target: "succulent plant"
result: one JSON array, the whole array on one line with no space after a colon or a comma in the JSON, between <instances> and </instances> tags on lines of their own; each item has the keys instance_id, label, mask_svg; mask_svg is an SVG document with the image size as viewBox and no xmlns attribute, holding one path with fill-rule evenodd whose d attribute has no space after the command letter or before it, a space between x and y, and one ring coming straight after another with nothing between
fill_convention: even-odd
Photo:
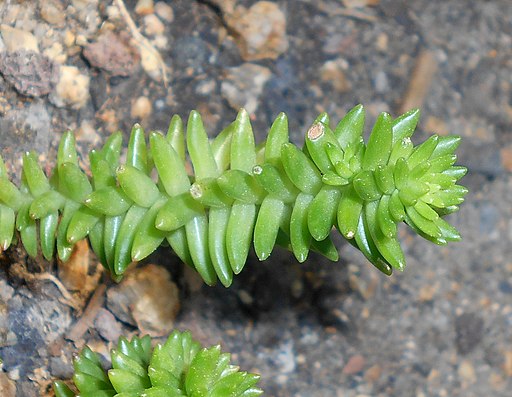
<instances>
[{"instance_id":1,"label":"succulent plant","mask_svg":"<svg viewBox=\"0 0 512 397\"><path fill-rule=\"evenodd\" d=\"M76 356L73 363L75 372L73 378L74 383L81 397L256 397L264 392L256 386L260 376L240 371L238 367L230 364L230 354L221 352L219 345L203 349L198 342L194 341L188 331L184 332L173 331L165 343L156 345L154 350L151 345L151 338L147 336L141 338L135 337L130 341L123 337L120 338L116 349L110 351L112 368L106 372L101 365L100 357L87 346ZM74 397L75 393L62 381L58 381L53 384L56 397Z\"/></svg>"},{"instance_id":2,"label":"succulent plant","mask_svg":"<svg viewBox=\"0 0 512 397\"><path fill-rule=\"evenodd\" d=\"M393 269L404 270L405 259L397 237L398 224L404 222L426 239L441 245L461 239L457 230L443 219L444 215L457 211L468 190L456 183L466 172L466 168L454 165L460 137L434 135L416 147L410 139L419 120L419 110L413 110L395 119L385 112L379 116L366 143L363 138L365 112L361 105L354 107L332 130L327 113L319 115L307 132L304 146L299 148L289 141L287 116L282 113L273 122L265 142L256 146L248 114L242 109L235 120L210 141L197 111L190 112L185 134L182 121L177 115L172 118L167 134L150 132L148 148L143 128L136 124L132 130L124 163L120 162L122 142L121 132L110 136L102 148L89 153L91 178L79 166L74 135L70 132L64 133L59 147L56 166L49 178L43 172L34 153L25 153L20 187L9 181L3 162L0 158L0 248L7 249L17 229L28 255L37 256L39 245L44 258L52 258L56 246L59 258L67 261L77 240L88 237L93 250L115 279L121 278L130 262L144 259L163 243L168 244L183 261L196 269L207 284L214 284L218 279L227 287L244 266L252 243L259 260L267 259L276 244L288 248L300 262L305 261L311 249L336 262L339 254L330 237L333 226L383 273L390 275Z\"/></svg>"}]
</instances>

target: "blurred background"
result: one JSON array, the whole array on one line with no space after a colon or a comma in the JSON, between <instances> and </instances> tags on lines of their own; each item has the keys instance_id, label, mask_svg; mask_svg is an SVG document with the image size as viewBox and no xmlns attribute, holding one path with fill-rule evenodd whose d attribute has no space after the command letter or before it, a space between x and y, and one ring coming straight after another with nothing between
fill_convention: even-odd
<instances>
[{"instance_id":1,"label":"blurred background","mask_svg":"<svg viewBox=\"0 0 512 397\"><path fill-rule=\"evenodd\" d=\"M384 277L349 245L337 240L341 258L336 264L314 255L300 266L289 252L279 251L262 264L253 255L231 288L205 286L164 247L117 285L107 282L86 244L80 245L68 265L29 259L20 246L0 254L0 355L4 362L0 378L1 396L51 396L50 381L56 378L70 379L72 353L87 343L105 356L120 334L148 333L163 337L174 327L188 329L204 344L221 343L241 368L262 374L261 386L269 396L511 396L512 374L512 1L416 0L217 0L131 1L66 0L24 1L4 0L0 2L0 149L12 176L19 179L22 152L36 149L42 162L51 167L62 131L74 129L85 169L88 151L120 128L127 137L133 122L139 122L148 130L166 130L171 116L176 113L186 119L191 109L201 112L209 135L213 137L234 118L240 106L249 110L257 139L263 140L273 119L282 111L288 114L293 142L300 143L309 125L320 112L327 111L335 123L353 106L361 102L367 109L367 129L382 110L396 116L414 107L421 107L422 117L414 142L419 143L433 133L462 135L458 162L470 170L461 182L471 190L463 207L449 219L462 233L464 241L439 248L404 229L399 232L409 265L404 273Z\"/></svg>"}]
</instances>

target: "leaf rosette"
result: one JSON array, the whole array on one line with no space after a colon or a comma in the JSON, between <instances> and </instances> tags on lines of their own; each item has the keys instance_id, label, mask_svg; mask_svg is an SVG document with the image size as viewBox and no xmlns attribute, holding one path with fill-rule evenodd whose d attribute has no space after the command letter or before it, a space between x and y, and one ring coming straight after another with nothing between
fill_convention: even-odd
<instances>
[{"instance_id":1,"label":"leaf rosette","mask_svg":"<svg viewBox=\"0 0 512 397\"><path fill-rule=\"evenodd\" d=\"M99 356L86 346L73 360L74 371L73 382L79 393L78 397L254 397L261 395L263 391L256 386L260 375L239 371L238 367L230 364L230 354L222 353L218 345L203 349L200 344L192 339L190 332L173 331L165 343L156 345L154 350L151 345L151 338L147 336L141 338L135 337L129 341L123 337L119 339L117 348L110 351L111 367L107 372L103 368ZM63 381L57 381L53 384L56 397L74 397L75 393Z\"/></svg>"}]
</instances>

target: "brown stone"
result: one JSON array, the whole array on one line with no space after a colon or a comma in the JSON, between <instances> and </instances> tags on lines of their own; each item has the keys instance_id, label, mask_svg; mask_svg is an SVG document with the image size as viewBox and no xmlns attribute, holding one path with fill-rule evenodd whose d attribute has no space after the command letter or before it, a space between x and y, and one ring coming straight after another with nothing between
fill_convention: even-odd
<instances>
[{"instance_id":1,"label":"brown stone","mask_svg":"<svg viewBox=\"0 0 512 397\"><path fill-rule=\"evenodd\" d=\"M374 365L367 370L366 370L364 378L368 381L372 383L378 381L382 373L382 368L378 365Z\"/></svg>"},{"instance_id":2,"label":"brown stone","mask_svg":"<svg viewBox=\"0 0 512 397\"><path fill-rule=\"evenodd\" d=\"M353 375L358 373L362 371L366 362L365 358L361 355L360 354L356 354L356 355L350 357L348 361L344 367L342 371L343 374L349 375Z\"/></svg>"},{"instance_id":3,"label":"brown stone","mask_svg":"<svg viewBox=\"0 0 512 397\"><path fill-rule=\"evenodd\" d=\"M51 0L49 1L45 1L41 2L40 14L43 19L50 24L60 27L64 26L66 16L63 5L59 0Z\"/></svg>"},{"instance_id":4,"label":"brown stone","mask_svg":"<svg viewBox=\"0 0 512 397\"><path fill-rule=\"evenodd\" d=\"M110 31L106 31L99 36L95 42L86 45L83 52L84 57L89 61L92 66L105 70L112 76L129 76L134 72L140 60L137 51L118 35Z\"/></svg>"},{"instance_id":5,"label":"brown stone","mask_svg":"<svg viewBox=\"0 0 512 397\"><path fill-rule=\"evenodd\" d=\"M343 61L339 60L325 62L320 71L321 80L332 85L335 90L341 93L349 91L351 88L351 84L347 79L343 70Z\"/></svg>"},{"instance_id":6,"label":"brown stone","mask_svg":"<svg viewBox=\"0 0 512 397\"><path fill-rule=\"evenodd\" d=\"M150 116L152 112L152 105L150 99L144 96L136 98L131 107L131 118L139 120L143 120Z\"/></svg>"},{"instance_id":7,"label":"brown stone","mask_svg":"<svg viewBox=\"0 0 512 397\"><path fill-rule=\"evenodd\" d=\"M56 86L49 99L58 107L64 107L68 106L75 109L82 108L87 102L89 98L89 85L90 79L88 75L81 74L79 69L74 66L64 65L60 67L60 76L59 81Z\"/></svg>"},{"instance_id":8,"label":"brown stone","mask_svg":"<svg viewBox=\"0 0 512 397\"><path fill-rule=\"evenodd\" d=\"M505 373L508 377L512 377L512 350L509 350L504 353L504 360L503 369Z\"/></svg>"},{"instance_id":9,"label":"brown stone","mask_svg":"<svg viewBox=\"0 0 512 397\"><path fill-rule=\"evenodd\" d=\"M108 290L107 295L108 309L120 320L138 326L141 332L156 336L165 336L174 328L174 321L180 307L178 287L171 279L170 274L164 268L153 264L150 264L144 267L132 270L120 284Z\"/></svg>"},{"instance_id":10,"label":"brown stone","mask_svg":"<svg viewBox=\"0 0 512 397\"><path fill-rule=\"evenodd\" d=\"M237 34L235 39L240 50L242 56L246 61L268 58L275 59L288 49L288 41L286 33L286 19L284 14L275 3L267 1L259 1L248 9L241 6L237 7L232 14L226 14L226 21L230 28L234 30Z\"/></svg>"},{"instance_id":11,"label":"brown stone","mask_svg":"<svg viewBox=\"0 0 512 397\"><path fill-rule=\"evenodd\" d=\"M14 382L8 378L7 374L3 372L0 372L0 395L3 397L15 397L16 395L16 387Z\"/></svg>"},{"instance_id":12,"label":"brown stone","mask_svg":"<svg viewBox=\"0 0 512 397\"><path fill-rule=\"evenodd\" d=\"M509 171L507 172L512 172L512 145L507 145L500 150L501 160L503 166L505 170Z\"/></svg>"},{"instance_id":13,"label":"brown stone","mask_svg":"<svg viewBox=\"0 0 512 397\"><path fill-rule=\"evenodd\" d=\"M45 95L49 93L58 80L59 76L59 66L49 58L37 52L24 50L20 50L13 52L9 52L0 54L0 71L4 77L20 94L33 97L37 97Z\"/></svg>"}]
</instances>

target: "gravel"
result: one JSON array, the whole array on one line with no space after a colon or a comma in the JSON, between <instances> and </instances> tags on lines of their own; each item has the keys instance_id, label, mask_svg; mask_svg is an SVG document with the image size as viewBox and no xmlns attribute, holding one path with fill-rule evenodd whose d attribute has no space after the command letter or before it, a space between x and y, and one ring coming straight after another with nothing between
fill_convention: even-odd
<instances>
[{"instance_id":1,"label":"gravel","mask_svg":"<svg viewBox=\"0 0 512 397\"><path fill-rule=\"evenodd\" d=\"M510 332L512 325L512 180L511 153L512 110L511 1L419 0L341 1L333 0L219 1L125 2L130 15L162 57L168 68L168 85L139 63L131 32L112 3L79 0L30 1L0 3L2 31L14 32L26 41L21 51L10 38L0 40L1 57L16 60L30 48L34 62L16 74L12 62L0 64L0 151L12 175L20 175L20 155L26 150L36 150L53 162L61 131L87 126L103 140L113 131L122 129L126 137L133 121L131 114L136 98L144 98L151 111L144 119L145 129L165 131L174 112L186 118L190 109L200 110L211 137L232 121L240 104L249 105L257 140L262 140L279 111L287 112L292 138L297 144L318 113L326 110L335 121L357 102L366 105L368 124L383 110L396 115L408 88L419 54L428 49L438 67L422 101L422 119L415 142L423 141L433 132L460 134L463 138L458 159L471 170L462 182L471 189L465 204L450 219L462 233L464 241L443 247L432 245L404 229L400 231L409 267L404 272L388 278L380 274L350 245L338 242L341 260L334 264L315 255L299 266L290 253L278 251L262 264L253 255L230 289L204 286L164 247L150 258L153 265L140 268L139 278L157 271L172 293L173 308L160 323L142 302L150 295L150 283L138 298L126 292L123 305L112 303L112 295L131 287L108 285L105 302L81 339L72 342L65 337L82 314L71 308L49 280L26 281L8 271L13 264L24 263L30 272L57 274L55 263L29 259L19 246L0 254L0 355L4 362L0 380L3 395L21 397L47 395L51 379L70 376L72 354L86 342L103 353L119 333L131 335L143 328L160 336L170 328L189 329L203 344L221 343L242 369L262 374L261 386L270 396L447 396L509 396L512 389L512 352ZM123 60L109 53L100 59L95 47L110 35L129 45L122 48ZM270 10L273 18L243 25L232 18L244 9L261 16ZM76 138L83 161L93 141L85 132ZM44 54L54 54L59 61L60 84L54 83L52 62ZM260 46L259 28L275 36L270 46ZM163 26L147 27L155 15L163 22ZM127 306L138 306L134 317ZM152 62L153 72L162 65Z\"/></svg>"}]
</instances>

